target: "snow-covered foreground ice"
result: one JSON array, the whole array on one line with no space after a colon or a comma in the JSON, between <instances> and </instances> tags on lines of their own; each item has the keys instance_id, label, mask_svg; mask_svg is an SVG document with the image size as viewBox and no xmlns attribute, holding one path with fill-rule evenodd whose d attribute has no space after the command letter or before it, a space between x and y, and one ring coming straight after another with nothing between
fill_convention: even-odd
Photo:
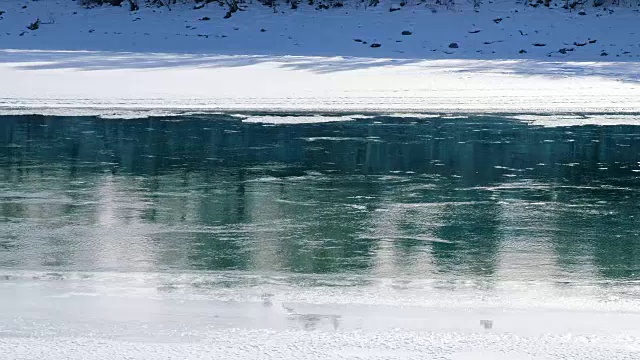
<instances>
[{"instance_id":1,"label":"snow-covered foreground ice","mask_svg":"<svg viewBox=\"0 0 640 360\"><path fill-rule=\"evenodd\" d=\"M548 113L569 112L640 112L640 62L551 62L535 60L412 60L332 57L260 56L225 56L180 54L0 50L0 112L5 113L64 113L63 109L82 109L83 113L107 115L136 110L230 111L335 112L528 112ZM77 110L69 110L67 114L78 115Z\"/></svg>"},{"instance_id":2,"label":"snow-covered foreground ice","mask_svg":"<svg viewBox=\"0 0 640 360\"><path fill-rule=\"evenodd\" d=\"M640 356L640 317L637 300L614 297L608 291L600 300L596 286L562 286L539 283L506 283L486 284L470 281L447 283L336 276L308 276L211 274L8 273L4 272L0 287L0 347L8 358L49 359L160 358L167 359L196 359L213 358L258 359L276 357L280 359L425 359L634 359Z\"/></svg>"}]
</instances>

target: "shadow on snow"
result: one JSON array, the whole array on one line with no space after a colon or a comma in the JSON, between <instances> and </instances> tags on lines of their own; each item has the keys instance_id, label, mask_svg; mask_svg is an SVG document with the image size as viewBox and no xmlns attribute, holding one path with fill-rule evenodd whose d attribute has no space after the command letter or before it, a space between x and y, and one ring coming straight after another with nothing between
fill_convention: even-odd
<instances>
[{"instance_id":1,"label":"shadow on snow","mask_svg":"<svg viewBox=\"0 0 640 360\"><path fill-rule=\"evenodd\" d=\"M640 62L568 62L533 60L437 60L341 57L280 56L266 55L225 55L146 53L78 51L42 51L0 50L0 63L10 63L22 70L73 69L81 71L131 69L200 68L226 68L250 66L269 63L285 69L311 71L317 73L329 73L385 67L406 66L420 70L439 72L468 73L497 73L536 76L561 77L571 77L594 76L615 79L628 82L640 82Z\"/></svg>"}]
</instances>

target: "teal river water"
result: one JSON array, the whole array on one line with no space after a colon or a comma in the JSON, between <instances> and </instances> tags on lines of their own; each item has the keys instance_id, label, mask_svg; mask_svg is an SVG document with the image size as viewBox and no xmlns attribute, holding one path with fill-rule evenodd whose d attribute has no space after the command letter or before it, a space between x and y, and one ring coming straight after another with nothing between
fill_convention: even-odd
<instances>
[{"instance_id":1,"label":"teal river water","mask_svg":"<svg viewBox=\"0 0 640 360\"><path fill-rule=\"evenodd\" d=\"M620 282L640 280L640 126L539 127L501 117L436 118L416 119L381 117L334 123L279 125L247 123L227 115L191 116L121 120L80 117L0 116L0 269L7 271L167 272L178 271L218 271L271 274L325 274L432 279L543 280L562 282Z\"/></svg>"},{"instance_id":2,"label":"teal river water","mask_svg":"<svg viewBox=\"0 0 640 360\"><path fill-rule=\"evenodd\" d=\"M413 118L382 116L328 123L257 124L237 116L212 114L139 119L107 119L83 117L0 116L0 359L288 359L440 359L444 360L639 359L640 348L640 125L544 127L503 116ZM294 119L286 118L261 117L275 123Z\"/></svg>"}]
</instances>

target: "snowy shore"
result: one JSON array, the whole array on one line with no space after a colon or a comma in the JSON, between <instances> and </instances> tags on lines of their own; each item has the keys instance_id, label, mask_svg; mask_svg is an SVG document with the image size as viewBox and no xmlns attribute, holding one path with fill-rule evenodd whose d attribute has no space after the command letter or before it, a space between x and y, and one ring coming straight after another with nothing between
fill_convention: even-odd
<instances>
[{"instance_id":1,"label":"snowy shore","mask_svg":"<svg viewBox=\"0 0 640 360\"><path fill-rule=\"evenodd\" d=\"M249 56L221 56L97 52L44 52L0 51L0 78L4 79L0 89L0 109L5 113L50 113L54 110L63 113L65 108L82 108L87 114L107 114L122 112L158 110L205 111L350 112L450 112L461 113L500 112L555 113L582 112L640 112L640 63L567 63L534 61L440 60L407 61L387 59Z\"/></svg>"},{"instance_id":2,"label":"snowy shore","mask_svg":"<svg viewBox=\"0 0 640 360\"><path fill-rule=\"evenodd\" d=\"M134 13L118 7L84 9L74 2L27 2L10 0L3 3L0 26L0 112L4 113L50 113L56 109L84 109L84 113L101 114L157 110L212 111L353 112L518 112L551 113L586 112L640 112L640 30L636 29L640 14L634 8L586 9L586 16L560 9L535 9L510 2L499 3L475 13L470 9L433 9L423 6L408 6L390 13L388 5L365 9L344 8L319 11L307 6L274 14L271 9L254 6L223 20L224 8L212 5L196 11L190 6L167 8L144 8ZM40 29L32 31L25 28L38 17L41 21ZM372 49L373 42L382 46Z\"/></svg>"},{"instance_id":3,"label":"snowy shore","mask_svg":"<svg viewBox=\"0 0 640 360\"><path fill-rule=\"evenodd\" d=\"M638 305L633 284L601 293L595 284L558 285L541 282L513 282L482 284L470 280L457 283L383 279L371 280L336 276L316 277L317 286L287 285L288 277L222 274L74 273L36 274L2 273L7 280L0 281L0 302L5 310L0 315L0 348L12 358L47 359L161 358L166 359L268 359L421 359L428 358L454 360L471 359L635 359L639 353ZM218 284L252 284L228 288Z\"/></svg>"}]
</instances>

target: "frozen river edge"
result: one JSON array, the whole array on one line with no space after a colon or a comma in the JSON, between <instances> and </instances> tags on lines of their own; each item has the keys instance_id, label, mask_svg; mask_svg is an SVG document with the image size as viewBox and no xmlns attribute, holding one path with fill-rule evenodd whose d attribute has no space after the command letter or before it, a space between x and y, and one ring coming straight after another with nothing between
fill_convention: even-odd
<instances>
[{"instance_id":1,"label":"frozen river edge","mask_svg":"<svg viewBox=\"0 0 640 360\"><path fill-rule=\"evenodd\" d=\"M274 356L283 359L432 358L447 359L552 359L561 356L568 359L635 358L640 351L637 345L640 338L636 325L639 317L637 300L602 293L591 284L558 285L541 282L501 282L489 283L463 282L445 285L437 281L389 279L368 280L357 276L337 278L219 273L67 273L5 272L0 287L3 311L1 315L0 347L7 358L54 359L150 358L187 359L221 358L252 359ZM620 285L621 294L637 289L637 284ZM298 281L318 283L313 286L292 285ZM216 283L236 283L232 288L219 287Z\"/></svg>"},{"instance_id":2,"label":"frozen river edge","mask_svg":"<svg viewBox=\"0 0 640 360\"><path fill-rule=\"evenodd\" d=\"M171 54L63 51L0 50L0 114L91 115L132 117L181 112L225 111L347 113L363 112L460 113L534 113L547 114L570 113L640 113L640 62L566 62L530 60L415 60L333 57Z\"/></svg>"}]
</instances>

